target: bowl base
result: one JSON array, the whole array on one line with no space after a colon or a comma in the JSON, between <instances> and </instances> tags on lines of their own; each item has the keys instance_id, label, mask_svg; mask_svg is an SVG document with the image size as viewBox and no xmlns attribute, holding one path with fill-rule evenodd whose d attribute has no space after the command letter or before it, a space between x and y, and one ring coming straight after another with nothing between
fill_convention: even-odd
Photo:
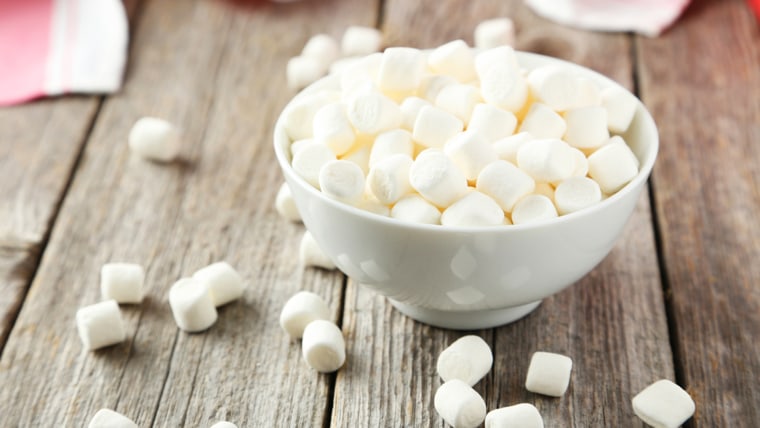
<instances>
[{"instance_id":1,"label":"bowl base","mask_svg":"<svg viewBox=\"0 0 760 428\"><path fill-rule=\"evenodd\" d=\"M464 311L445 311L419 307L405 304L392 299L388 299L395 308L405 315L417 321L437 327L458 330L474 330L501 326L518 320L530 313L539 306L541 300L518 306L499 309Z\"/></svg>"}]
</instances>

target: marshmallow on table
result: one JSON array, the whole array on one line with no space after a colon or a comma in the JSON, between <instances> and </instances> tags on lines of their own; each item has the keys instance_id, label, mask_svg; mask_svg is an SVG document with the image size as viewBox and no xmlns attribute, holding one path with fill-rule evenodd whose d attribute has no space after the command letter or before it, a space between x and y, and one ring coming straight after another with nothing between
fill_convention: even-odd
<instances>
[{"instance_id":1,"label":"marshmallow on table","mask_svg":"<svg viewBox=\"0 0 760 428\"><path fill-rule=\"evenodd\" d=\"M230 422L224 421L219 421L221 422L217 422L210 427L211 428L237 428L237 425L234 424Z\"/></svg>"},{"instance_id":2,"label":"marshmallow on table","mask_svg":"<svg viewBox=\"0 0 760 428\"><path fill-rule=\"evenodd\" d=\"M372 145L369 158L369 166L370 168L384 159L394 155L401 154L412 157L414 153L414 144L410 132L402 129L396 129L379 134Z\"/></svg>"},{"instance_id":3,"label":"marshmallow on table","mask_svg":"<svg viewBox=\"0 0 760 428\"><path fill-rule=\"evenodd\" d=\"M470 116L467 129L470 131L476 131L485 137L488 142L492 143L502 138L510 136L514 133L517 125L517 118L513 113L499 108L489 104L481 103L475 105Z\"/></svg>"},{"instance_id":4,"label":"marshmallow on table","mask_svg":"<svg viewBox=\"0 0 760 428\"><path fill-rule=\"evenodd\" d=\"M480 92L476 87L464 84L454 84L443 87L439 92L435 99L435 105L457 116L465 125L469 123L470 118L473 112L474 107L481 102Z\"/></svg>"},{"instance_id":5,"label":"marshmallow on table","mask_svg":"<svg viewBox=\"0 0 760 428\"><path fill-rule=\"evenodd\" d=\"M415 121L412 133L412 136L415 141L427 147L441 147L452 137L464 129L464 123L458 118L452 114L442 109L432 106L423 106L419 112Z\"/></svg>"},{"instance_id":6,"label":"marshmallow on table","mask_svg":"<svg viewBox=\"0 0 760 428\"><path fill-rule=\"evenodd\" d=\"M562 396L567 389L569 384L572 366L572 360L568 357L560 354L545 352L535 352L532 357L529 366L525 385L527 390L536 393L549 396L558 397Z\"/></svg>"},{"instance_id":7,"label":"marshmallow on table","mask_svg":"<svg viewBox=\"0 0 760 428\"><path fill-rule=\"evenodd\" d=\"M452 161L464 174L467 179L471 181L475 180L482 169L490 163L498 159L497 155L491 144L482 135L475 131L468 130L457 134L450 138L445 144L443 150L449 156Z\"/></svg>"},{"instance_id":8,"label":"marshmallow on table","mask_svg":"<svg viewBox=\"0 0 760 428\"><path fill-rule=\"evenodd\" d=\"M511 218L514 225L522 224L551 219L559 216L551 199L546 196L538 194L531 194L520 199L514 206L511 214Z\"/></svg>"},{"instance_id":9,"label":"marshmallow on table","mask_svg":"<svg viewBox=\"0 0 760 428\"><path fill-rule=\"evenodd\" d=\"M567 125L564 118L546 105L541 103L533 103L529 109L519 128L519 132L527 132L537 138L553 138L557 139L562 138L565 134L567 129Z\"/></svg>"},{"instance_id":10,"label":"marshmallow on table","mask_svg":"<svg viewBox=\"0 0 760 428\"><path fill-rule=\"evenodd\" d=\"M313 120L313 137L314 141L327 145L333 152L337 156L344 154L351 148L356 138L351 123L348 119L346 112L346 106L342 103L329 103L318 110L315 114Z\"/></svg>"},{"instance_id":11,"label":"marshmallow on table","mask_svg":"<svg viewBox=\"0 0 760 428\"><path fill-rule=\"evenodd\" d=\"M492 226L504 224L505 215L501 207L490 197L477 191L471 191L444 210L441 216L441 224L445 226Z\"/></svg>"},{"instance_id":12,"label":"marshmallow on table","mask_svg":"<svg viewBox=\"0 0 760 428\"><path fill-rule=\"evenodd\" d=\"M301 338L307 325L313 321L318 320L330 320L330 311L327 305L321 297L314 293L306 291L301 291L292 296L285 304L281 312L279 320L280 325L290 337L296 339Z\"/></svg>"},{"instance_id":13,"label":"marshmallow on table","mask_svg":"<svg viewBox=\"0 0 760 428\"><path fill-rule=\"evenodd\" d=\"M109 300L80 308L76 314L76 318L78 333L83 344L89 351L123 342L126 338L126 334L123 321L119 307L115 300Z\"/></svg>"},{"instance_id":14,"label":"marshmallow on table","mask_svg":"<svg viewBox=\"0 0 760 428\"><path fill-rule=\"evenodd\" d=\"M532 134L525 132L519 132L519 133L499 139L493 143L493 147L499 158L515 164L517 163L517 153L521 146L527 142L537 139Z\"/></svg>"},{"instance_id":15,"label":"marshmallow on table","mask_svg":"<svg viewBox=\"0 0 760 428\"><path fill-rule=\"evenodd\" d=\"M474 62L474 55L467 43L460 39L449 42L436 48L429 53L427 61L429 67L436 73L452 76L457 80L462 83L473 81L476 77Z\"/></svg>"},{"instance_id":16,"label":"marshmallow on table","mask_svg":"<svg viewBox=\"0 0 760 428\"><path fill-rule=\"evenodd\" d=\"M243 280L241 276L232 266L225 262L216 262L197 271L192 276L192 278L205 283L209 290L213 302L216 307L221 306L233 301L243 296L244 290Z\"/></svg>"},{"instance_id":17,"label":"marshmallow on table","mask_svg":"<svg viewBox=\"0 0 760 428\"><path fill-rule=\"evenodd\" d=\"M410 156L403 154L397 154L377 162L371 169L366 181L367 186L378 201L384 204L389 205L394 203L404 196L412 192L412 188L409 181L409 172L413 162Z\"/></svg>"},{"instance_id":18,"label":"marshmallow on table","mask_svg":"<svg viewBox=\"0 0 760 428\"><path fill-rule=\"evenodd\" d=\"M283 183L280 188L276 196L275 205L276 211L284 218L292 222L301 222L301 217L296 205L289 187L287 183Z\"/></svg>"},{"instance_id":19,"label":"marshmallow on table","mask_svg":"<svg viewBox=\"0 0 760 428\"><path fill-rule=\"evenodd\" d=\"M323 166L332 161L336 160L335 155L330 148L323 144L311 141L311 143L298 150L294 155L291 163L295 172L313 186L319 189L320 183L320 172Z\"/></svg>"},{"instance_id":20,"label":"marshmallow on table","mask_svg":"<svg viewBox=\"0 0 760 428\"><path fill-rule=\"evenodd\" d=\"M336 40L332 37L326 34L317 34L310 38L303 47L301 55L307 57L314 58L321 61L325 70L336 60L340 57L340 49Z\"/></svg>"},{"instance_id":21,"label":"marshmallow on table","mask_svg":"<svg viewBox=\"0 0 760 428\"><path fill-rule=\"evenodd\" d=\"M435 102L438 95L442 89L450 85L460 84L457 80L450 76L437 74L423 75L423 77L417 90L417 95L422 98L431 102Z\"/></svg>"},{"instance_id":22,"label":"marshmallow on table","mask_svg":"<svg viewBox=\"0 0 760 428\"><path fill-rule=\"evenodd\" d=\"M574 147L584 149L592 149L597 148L606 143L610 137L607 125L607 110L601 106L591 106L567 110L564 114L564 116L567 127L563 140Z\"/></svg>"},{"instance_id":23,"label":"marshmallow on table","mask_svg":"<svg viewBox=\"0 0 760 428\"><path fill-rule=\"evenodd\" d=\"M601 95L602 104L607 111L607 117L608 121L607 125L609 130L615 133L622 133L626 131L630 125L636 112L637 104L637 99L631 94L617 87L609 87L602 90Z\"/></svg>"},{"instance_id":24,"label":"marshmallow on table","mask_svg":"<svg viewBox=\"0 0 760 428\"><path fill-rule=\"evenodd\" d=\"M478 191L491 197L505 212L511 212L516 202L525 196L531 194L535 188L535 182L533 178L508 161L499 160L489 164L483 168L477 178L476 187Z\"/></svg>"},{"instance_id":25,"label":"marshmallow on table","mask_svg":"<svg viewBox=\"0 0 760 428\"><path fill-rule=\"evenodd\" d=\"M376 134L386 131L399 128L402 120L401 112L398 105L391 99L379 93L367 93L356 97L349 102L347 113L349 121L357 131L367 134Z\"/></svg>"},{"instance_id":26,"label":"marshmallow on table","mask_svg":"<svg viewBox=\"0 0 760 428\"><path fill-rule=\"evenodd\" d=\"M87 428L138 428L138 425L124 415L109 409L104 408L97 411L87 426Z\"/></svg>"},{"instance_id":27,"label":"marshmallow on table","mask_svg":"<svg viewBox=\"0 0 760 428\"><path fill-rule=\"evenodd\" d=\"M418 49L406 47L392 47L386 49L383 53L380 69L378 73L377 82L380 89L387 92L410 92L416 90L420 83L426 66L425 58L422 52Z\"/></svg>"},{"instance_id":28,"label":"marshmallow on table","mask_svg":"<svg viewBox=\"0 0 760 428\"><path fill-rule=\"evenodd\" d=\"M489 372L493 363L493 357L492 352L488 344L481 337L474 335L468 335L458 339L446 348L439 356L437 362L437 370L438 374L444 382L454 379L458 379L466 383L470 386L473 386Z\"/></svg>"},{"instance_id":29,"label":"marshmallow on table","mask_svg":"<svg viewBox=\"0 0 760 428\"><path fill-rule=\"evenodd\" d=\"M128 138L128 144L131 150L141 157L150 160L161 162L167 162L171 161L178 155L180 147L180 135L177 129L169 122L165 120L153 117L144 117L137 120L130 130Z\"/></svg>"},{"instance_id":30,"label":"marshmallow on table","mask_svg":"<svg viewBox=\"0 0 760 428\"><path fill-rule=\"evenodd\" d=\"M533 177L536 181L545 182L556 182L571 177L576 167L576 156L571 147L563 141L558 139L540 139L523 144L517 152L517 165L524 171Z\"/></svg>"},{"instance_id":31,"label":"marshmallow on table","mask_svg":"<svg viewBox=\"0 0 760 428\"><path fill-rule=\"evenodd\" d=\"M394 204L390 214L391 217L404 221L426 224L440 224L441 213L435 206L417 194L413 194L404 197Z\"/></svg>"},{"instance_id":32,"label":"marshmallow on table","mask_svg":"<svg viewBox=\"0 0 760 428\"><path fill-rule=\"evenodd\" d=\"M429 101L418 97L408 97L400 104L400 109L402 116L402 127L407 130L412 131L414 126L414 124L420 111L423 107L432 105Z\"/></svg>"},{"instance_id":33,"label":"marshmallow on table","mask_svg":"<svg viewBox=\"0 0 760 428\"><path fill-rule=\"evenodd\" d=\"M335 264L324 253L319 245L313 237L309 230L305 231L300 244L299 252L300 264L304 267L313 266L331 270L336 268Z\"/></svg>"},{"instance_id":34,"label":"marshmallow on table","mask_svg":"<svg viewBox=\"0 0 760 428\"><path fill-rule=\"evenodd\" d=\"M517 427L524 428L544 428L543 420L537 408L531 404L527 403L521 403L515 405L501 408L488 412L485 419L485 428L513 428Z\"/></svg>"},{"instance_id":35,"label":"marshmallow on table","mask_svg":"<svg viewBox=\"0 0 760 428\"><path fill-rule=\"evenodd\" d=\"M488 49L505 45L510 46L514 45L515 37L514 25L511 19L507 18L498 18L481 21L476 27L474 31L475 48Z\"/></svg>"},{"instance_id":36,"label":"marshmallow on table","mask_svg":"<svg viewBox=\"0 0 760 428\"><path fill-rule=\"evenodd\" d=\"M286 68L286 78L289 89L299 90L320 79L326 72L328 66L321 60L317 58L304 56L297 56L289 59Z\"/></svg>"},{"instance_id":37,"label":"marshmallow on table","mask_svg":"<svg viewBox=\"0 0 760 428\"><path fill-rule=\"evenodd\" d=\"M303 357L307 364L314 369L322 373L329 373L338 370L344 363L346 358L345 349L345 343L342 332L334 323L324 320L316 320L309 323L303 331L302 346Z\"/></svg>"},{"instance_id":38,"label":"marshmallow on table","mask_svg":"<svg viewBox=\"0 0 760 428\"><path fill-rule=\"evenodd\" d=\"M365 183L364 173L358 165L352 162L345 160L332 160L323 165L319 174L319 183L321 191L328 196L339 201L352 205L358 203L361 199L364 191Z\"/></svg>"},{"instance_id":39,"label":"marshmallow on table","mask_svg":"<svg viewBox=\"0 0 760 428\"><path fill-rule=\"evenodd\" d=\"M645 423L655 427L672 428L679 427L695 413L695 403L686 391L670 380L662 379L648 386L632 399L634 413Z\"/></svg>"},{"instance_id":40,"label":"marshmallow on table","mask_svg":"<svg viewBox=\"0 0 760 428\"><path fill-rule=\"evenodd\" d=\"M437 389L434 399L434 406L438 414L443 418L445 422L455 428L472 428L476 427L482 423L486 416L486 406L482 397L471 387L466 383L456 378L446 382Z\"/></svg>"},{"instance_id":41,"label":"marshmallow on table","mask_svg":"<svg viewBox=\"0 0 760 428\"><path fill-rule=\"evenodd\" d=\"M410 169L410 185L423 197L438 207L447 207L462 197L467 191L467 180L463 173L458 169L445 153L438 149L426 149L420 153L414 161Z\"/></svg>"},{"instance_id":42,"label":"marshmallow on table","mask_svg":"<svg viewBox=\"0 0 760 428\"><path fill-rule=\"evenodd\" d=\"M112 299L119 303L138 303L142 301L143 297L143 288L145 277L145 272L141 265L129 263L109 263L102 266L101 270L100 281L101 293L105 300Z\"/></svg>"},{"instance_id":43,"label":"marshmallow on table","mask_svg":"<svg viewBox=\"0 0 760 428\"><path fill-rule=\"evenodd\" d=\"M382 35L380 31L374 28L361 26L349 26L344 33L341 42L341 50L344 56L353 56L366 55L380 51L382 41Z\"/></svg>"},{"instance_id":44,"label":"marshmallow on table","mask_svg":"<svg viewBox=\"0 0 760 428\"><path fill-rule=\"evenodd\" d=\"M598 183L602 191L607 194L615 193L633 179L638 173L638 160L623 139L618 136L613 136L609 142L598 149L588 157L588 175Z\"/></svg>"},{"instance_id":45,"label":"marshmallow on table","mask_svg":"<svg viewBox=\"0 0 760 428\"><path fill-rule=\"evenodd\" d=\"M192 278L182 278L176 282L171 288L169 292L169 301L173 316L178 327L187 332L199 332L210 328L217 320L218 314L208 286L205 282Z\"/></svg>"},{"instance_id":46,"label":"marshmallow on table","mask_svg":"<svg viewBox=\"0 0 760 428\"><path fill-rule=\"evenodd\" d=\"M513 112L518 112L523 108L528 98L528 85L521 72L513 48L506 46L501 46L484 51L476 55L476 71L480 79L481 97L487 102Z\"/></svg>"},{"instance_id":47,"label":"marshmallow on table","mask_svg":"<svg viewBox=\"0 0 760 428\"><path fill-rule=\"evenodd\" d=\"M556 188L554 194L554 202L560 215L568 214L582 209L597 203L601 201L602 195L599 185L593 180L587 177L571 177L561 182Z\"/></svg>"}]
</instances>

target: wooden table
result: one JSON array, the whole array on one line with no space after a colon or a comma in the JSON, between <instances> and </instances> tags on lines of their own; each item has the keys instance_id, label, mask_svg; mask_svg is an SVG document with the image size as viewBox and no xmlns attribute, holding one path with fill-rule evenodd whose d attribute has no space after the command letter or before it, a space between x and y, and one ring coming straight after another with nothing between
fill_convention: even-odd
<instances>
[{"instance_id":1,"label":"wooden table","mask_svg":"<svg viewBox=\"0 0 760 428\"><path fill-rule=\"evenodd\" d=\"M431 47L459 37L471 42L472 29L481 19L510 15L518 27L517 48L561 57L596 69L635 91L652 111L660 130L661 150L650 184L624 234L610 255L579 283L550 298L527 318L505 327L475 332L491 343L495 358L493 371L476 386L490 409L525 401L537 405L548 426L607 427L643 426L631 411L631 397L654 380L668 377L686 388L697 404L693 427L747 427L760 425L760 222L760 48L758 26L743 0L695 1L675 27L659 38L585 32L558 26L535 16L518 1L309 0L290 4L218 0L196 1L127 1L132 37L124 90L109 96L68 96L0 110L0 424L4 427L82 427L100 407L112 408L133 418L140 426L207 426L223 418L245 427L443 426L432 405L439 382L434 363L441 350L464 333L417 324L391 308L387 301L337 272L298 268L297 250L304 227L281 220L272 207L281 178L271 147L272 124L293 92L286 88L284 67L310 36L322 31L338 37L349 24L379 26L388 45ZM98 275L101 264L117 260L135 261L147 267L148 298L141 304L122 308L129 335L125 343L95 352L84 351L75 330L75 309L99 301ZM302 288L325 295L348 344L348 364L336 374L319 375L302 363L299 344L289 342L277 324L283 301ZM244 299L221 309L218 323L202 335L178 332L167 303L167 292L173 281L222 258L238 268L248 283ZM166 118L185 130L181 161L165 166L142 161L129 154L125 136L136 119L147 114ZM575 359L570 390L560 399L537 396L523 388L529 357L536 350L558 351Z\"/></svg>"}]
</instances>

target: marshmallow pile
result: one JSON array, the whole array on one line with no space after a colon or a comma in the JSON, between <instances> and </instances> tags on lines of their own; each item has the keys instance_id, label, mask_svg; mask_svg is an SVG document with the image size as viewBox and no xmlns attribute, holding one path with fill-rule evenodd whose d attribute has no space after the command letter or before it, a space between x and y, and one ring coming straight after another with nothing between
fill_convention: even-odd
<instances>
[{"instance_id":1,"label":"marshmallow pile","mask_svg":"<svg viewBox=\"0 0 760 428\"><path fill-rule=\"evenodd\" d=\"M621 136L631 124L638 104L635 97L617 86L601 87L569 66L551 65L523 71L511 46L500 46L476 52L461 40L454 40L429 52L398 46L354 61L335 76L340 89L314 91L302 96L283 112L282 127L291 141L292 168L300 177L329 197L353 206L404 221L452 226L488 226L536 222L582 210L617 192L639 173L639 161ZM296 214L287 208L288 217Z\"/></svg>"}]
</instances>

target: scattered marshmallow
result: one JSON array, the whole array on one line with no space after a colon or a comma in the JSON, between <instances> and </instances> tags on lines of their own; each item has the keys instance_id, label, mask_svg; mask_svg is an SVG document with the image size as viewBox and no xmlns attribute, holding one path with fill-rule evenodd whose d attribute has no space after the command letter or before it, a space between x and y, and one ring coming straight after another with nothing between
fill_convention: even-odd
<instances>
[{"instance_id":1,"label":"scattered marshmallow","mask_svg":"<svg viewBox=\"0 0 760 428\"><path fill-rule=\"evenodd\" d=\"M354 205L360 201L364 192L365 182L364 173L358 165L352 162L345 160L332 160L323 165L319 174L319 182L320 188L324 194L332 198L350 205Z\"/></svg>"},{"instance_id":2,"label":"scattered marshmallow","mask_svg":"<svg viewBox=\"0 0 760 428\"><path fill-rule=\"evenodd\" d=\"M320 184L319 180L321 168L329 162L336 160L335 156L331 149L325 145L312 141L310 144L306 145L295 153L291 164L295 172L313 186L319 189Z\"/></svg>"},{"instance_id":3,"label":"scattered marshmallow","mask_svg":"<svg viewBox=\"0 0 760 428\"><path fill-rule=\"evenodd\" d=\"M576 158L569 145L563 141L558 139L539 139L522 145L517 153L517 165L524 171L531 176L537 181L544 182L555 182L564 180L572 176L576 166Z\"/></svg>"},{"instance_id":4,"label":"scattered marshmallow","mask_svg":"<svg viewBox=\"0 0 760 428\"><path fill-rule=\"evenodd\" d=\"M607 125L607 110L601 106L591 106L572 109L565 112L564 116L567 127L564 137L564 141L574 147L584 149L595 149L606 143L610 137Z\"/></svg>"},{"instance_id":5,"label":"scattered marshmallow","mask_svg":"<svg viewBox=\"0 0 760 428\"><path fill-rule=\"evenodd\" d=\"M618 191L635 177L638 173L638 160L623 139L619 136L613 136L609 142L597 150L588 157L588 175L597 182L604 193L610 194Z\"/></svg>"},{"instance_id":6,"label":"scattered marshmallow","mask_svg":"<svg viewBox=\"0 0 760 428\"><path fill-rule=\"evenodd\" d=\"M488 344L481 337L474 335L468 335L458 339L446 348L439 356L437 362L437 370L438 374L444 382L454 379L458 379L464 382L470 386L473 386L489 372L493 363L493 357L492 352Z\"/></svg>"},{"instance_id":7,"label":"scattered marshmallow","mask_svg":"<svg viewBox=\"0 0 760 428\"><path fill-rule=\"evenodd\" d=\"M93 350L119 343L126 339L126 334L124 324L118 304L115 300L107 300L102 302L80 308L76 314L76 318L78 333L82 342L86 349Z\"/></svg>"},{"instance_id":8,"label":"scattered marshmallow","mask_svg":"<svg viewBox=\"0 0 760 428\"><path fill-rule=\"evenodd\" d=\"M324 144L330 148L337 157L347 152L353 145L355 138L353 127L346 114L346 106L342 103L337 102L328 104L322 107L315 113L313 121L313 137L314 141Z\"/></svg>"},{"instance_id":9,"label":"scattered marshmallow","mask_svg":"<svg viewBox=\"0 0 760 428\"><path fill-rule=\"evenodd\" d=\"M387 205L393 204L402 197L412 192L413 190L409 181L409 172L413 162L410 156L403 154L397 154L377 162L371 169L366 182L368 188L377 199L380 202Z\"/></svg>"},{"instance_id":10,"label":"scattered marshmallow","mask_svg":"<svg viewBox=\"0 0 760 428\"><path fill-rule=\"evenodd\" d=\"M237 425L227 421L220 421L218 422L217 422L209 428L237 428Z\"/></svg>"},{"instance_id":11,"label":"scattered marshmallow","mask_svg":"<svg viewBox=\"0 0 760 428\"><path fill-rule=\"evenodd\" d=\"M527 403L521 403L515 405L501 408L488 412L485 419L485 428L544 428L543 420L537 408L531 404Z\"/></svg>"},{"instance_id":12,"label":"scattered marshmallow","mask_svg":"<svg viewBox=\"0 0 760 428\"><path fill-rule=\"evenodd\" d=\"M602 104L607 111L607 125L610 131L614 133L621 133L626 132L634 117L637 106L637 99L631 94L624 90L617 87L608 87L601 91L601 100Z\"/></svg>"},{"instance_id":13,"label":"scattered marshmallow","mask_svg":"<svg viewBox=\"0 0 760 428\"><path fill-rule=\"evenodd\" d=\"M306 291L301 291L292 296L285 304L280 315L279 321L280 325L291 338L296 339L301 338L307 325L313 321L318 320L329 320L331 315L328 307L324 300L318 295L314 293Z\"/></svg>"},{"instance_id":14,"label":"scattered marshmallow","mask_svg":"<svg viewBox=\"0 0 760 428\"><path fill-rule=\"evenodd\" d=\"M320 79L326 73L327 67L325 63L320 59L312 57L302 56L297 56L289 59L286 68L286 78L289 89L298 90L303 88Z\"/></svg>"},{"instance_id":15,"label":"scattered marshmallow","mask_svg":"<svg viewBox=\"0 0 760 428\"><path fill-rule=\"evenodd\" d=\"M422 52L418 49L406 47L392 47L386 49L383 53L382 61L378 75L378 85L381 90L392 92L411 92L417 89L421 81L426 64L425 57Z\"/></svg>"},{"instance_id":16,"label":"scattered marshmallow","mask_svg":"<svg viewBox=\"0 0 760 428\"><path fill-rule=\"evenodd\" d=\"M399 128L402 120L401 112L399 106L391 99L379 93L367 93L356 97L349 103L347 112L349 121L357 131L367 134L376 134L386 131Z\"/></svg>"},{"instance_id":17,"label":"scattered marshmallow","mask_svg":"<svg viewBox=\"0 0 760 428\"><path fill-rule=\"evenodd\" d=\"M471 116L476 105L482 102L478 88L470 85L462 84L452 84L441 89L435 99L435 105L455 115L466 125L468 124Z\"/></svg>"},{"instance_id":18,"label":"scattered marshmallow","mask_svg":"<svg viewBox=\"0 0 760 428\"><path fill-rule=\"evenodd\" d=\"M327 70L333 62L335 62L340 56L340 49L336 40L332 37L326 34L318 34L313 36L307 41L302 50L301 55L305 57L314 58L321 62L323 66L323 70Z\"/></svg>"},{"instance_id":19,"label":"scattered marshmallow","mask_svg":"<svg viewBox=\"0 0 760 428\"><path fill-rule=\"evenodd\" d=\"M590 206L601 201L602 195L599 185L593 180L587 177L572 177L561 182L556 188L554 194L554 202L560 215L568 214Z\"/></svg>"},{"instance_id":20,"label":"scattered marshmallow","mask_svg":"<svg viewBox=\"0 0 760 428\"><path fill-rule=\"evenodd\" d=\"M559 216L551 199L546 196L539 194L531 194L519 200L514 206L511 215L512 222L516 225L541 221L551 219Z\"/></svg>"},{"instance_id":21,"label":"scattered marshmallow","mask_svg":"<svg viewBox=\"0 0 760 428\"><path fill-rule=\"evenodd\" d=\"M138 428L138 425L124 415L109 409L104 408L97 411L87 426L87 428Z\"/></svg>"},{"instance_id":22,"label":"scattered marshmallow","mask_svg":"<svg viewBox=\"0 0 760 428\"><path fill-rule=\"evenodd\" d=\"M454 379L446 382L437 389L434 399L434 406L439 415L443 418L445 422L455 428L473 428L481 424L484 420L486 416L486 406L482 397L471 387L466 383L458 379Z\"/></svg>"},{"instance_id":23,"label":"scattered marshmallow","mask_svg":"<svg viewBox=\"0 0 760 428\"><path fill-rule=\"evenodd\" d=\"M441 212L432 204L420 196L415 194L411 194L404 197L394 204L390 214L391 217L404 221L426 224L440 224Z\"/></svg>"},{"instance_id":24,"label":"scattered marshmallow","mask_svg":"<svg viewBox=\"0 0 760 428\"><path fill-rule=\"evenodd\" d=\"M633 411L642 421L651 426L667 428L675 428L680 426L695 413L695 403L686 391L670 380L661 379L648 386L632 399Z\"/></svg>"},{"instance_id":25,"label":"scattered marshmallow","mask_svg":"<svg viewBox=\"0 0 760 428\"><path fill-rule=\"evenodd\" d=\"M380 31L374 28L359 26L349 26L344 33L341 42L341 50L344 56L355 56L366 55L380 51L382 41L382 35Z\"/></svg>"},{"instance_id":26,"label":"scattered marshmallow","mask_svg":"<svg viewBox=\"0 0 760 428\"><path fill-rule=\"evenodd\" d=\"M427 59L428 65L435 73L443 75L448 75L453 77L461 83L466 83L472 81L476 78L474 56L472 49L462 40L454 40L438 47L430 52Z\"/></svg>"},{"instance_id":27,"label":"scattered marshmallow","mask_svg":"<svg viewBox=\"0 0 760 428\"><path fill-rule=\"evenodd\" d=\"M444 210L441 216L441 224L445 226L494 226L504 224L504 212L498 204L490 197L477 191L471 191Z\"/></svg>"},{"instance_id":28,"label":"scattered marshmallow","mask_svg":"<svg viewBox=\"0 0 760 428\"><path fill-rule=\"evenodd\" d=\"M455 135L446 142L443 149L446 154L465 176L470 181L474 181L482 169L490 163L498 159L497 155L491 144L482 135L477 132L468 130Z\"/></svg>"},{"instance_id":29,"label":"scattered marshmallow","mask_svg":"<svg viewBox=\"0 0 760 428\"><path fill-rule=\"evenodd\" d=\"M178 327L187 332L199 332L208 329L216 322L218 315L214 301L211 296L210 290L206 283L197 279L191 278L184 278L177 281L171 288L169 292L169 301L173 316Z\"/></svg>"},{"instance_id":30,"label":"scattered marshmallow","mask_svg":"<svg viewBox=\"0 0 760 428\"><path fill-rule=\"evenodd\" d=\"M313 237L309 230L305 231L300 244L299 254L300 264L304 267L313 266L331 270L336 268L335 264L327 256Z\"/></svg>"},{"instance_id":31,"label":"scattered marshmallow","mask_svg":"<svg viewBox=\"0 0 760 428\"><path fill-rule=\"evenodd\" d=\"M445 153L438 149L427 149L420 153L414 161L410 169L410 184L419 194L438 207L447 207L460 198L467 192L467 180L463 173L458 169Z\"/></svg>"},{"instance_id":32,"label":"scattered marshmallow","mask_svg":"<svg viewBox=\"0 0 760 428\"><path fill-rule=\"evenodd\" d=\"M415 122L420 111L423 107L432 105L429 101L418 97L408 97L400 104L400 109L402 116L402 128L409 131L413 130Z\"/></svg>"},{"instance_id":33,"label":"scattered marshmallow","mask_svg":"<svg viewBox=\"0 0 760 428\"><path fill-rule=\"evenodd\" d=\"M427 147L441 147L452 137L464 129L464 123L458 118L452 114L442 109L431 106L423 106L419 112L415 121L412 134L414 140L419 143Z\"/></svg>"},{"instance_id":34,"label":"scattered marshmallow","mask_svg":"<svg viewBox=\"0 0 760 428\"><path fill-rule=\"evenodd\" d=\"M517 152L523 144L536 139L536 137L529 133L525 132L521 132L498 140L493 143L493 147L499 158L510 162L517 165Z\"/></svg>"},{"instance_id":35,"label":"scattered marshmallow","mask_svg":"<svg viewBox=\"0 0 760 428\"><path fill-rule=\"evenodd\" d=\"M389 157L401 154L409 157L413 157L414 151L414 146L410 132L402 129L398 129L385 132L377 136L372 146L369 158L369 164L370 168L379 162Z\"/></svg>"},{"instance_id":36,"label":"scattered marshmallow","mask_svg":"<svg viewBox=\"0 0 760 428\"><path fill-rule=\"evenodd\" d=\"M508 18L497 18L483 21L478 24L474 31L475 48L488 49L504 45L513 46L515 41L515 35L514 24L512 20Z\"/></svg>"},{"instance_id":37,"label":"scattered marshmallow","mask_svg":"<svg viewBox=\"0 0 760 428\"><path fill-rule=\"evenodd\" d=\"M549 396L558 397L562 396L567 389L569 384L572 366L572 361L569 357L560 354L545 352L535 352L532 357L529 366L525 385L527 390L536 393Z\"/></svg>"},{"instance_id":38,"label":"scattered marshmallow","mask_svg":"<svg viewBox=\"0 0 760 428\"><path fill-rule=\"evenodd\" d=\"M481 95L485 101L510 111L517 112L521 110L528 98L528 85L519 68L516 57L512 48L508 46L501 46L481 52L476 57L476 70L481 83Z\"/></svg>"},{"instance_id":39,"label":"scattered marshmallow","mask_svg":"<svg viewBox=\"0 0 760 428\"><path fill-rule=\"evenodd\" d=\"M171 123L165 120L153 117L142 117L135 122L130 131L128 137L128 144L130 149L139 156L145 159L160 162L170 162L178 155L180 147L180 133Z\"/></svg>"},{"instance_id":40,"label":"scattered marshmallow","mask_svg":"<svg viewBox=\"0 0 760 428\"><path fill-rule=\"evenodd\" d=\"M243 278L233 267L226 262L216 262L197 271L192 276L192 278L205 283L209 290L213 303L217 307L227 304L242 297L244 292Z\"/></svg>"},{"instance_id":41,"label":"scattered marshmallow","mask_svg":"<svg viewBox=\"0 0 760 428\"><path fill-rule=\"evenodd\" d=\"M303 332L302 347L303 358L310 367L322 373L329 373L338 370L344 363L346 358L345 349L345 343L342 332L334 323L324 320L316 320L309 323L305 328Z\"/></svg>"},{"instance_id":42,"label":"scattered marshmallow","mask_svg":"<svg viewBox=\"0 0 760 428\"><path fill-rule=\"evenodd\" d=\"M296 205L290 189L287 183L283 183L280 188L276 196L275 203L276 211L285 219L292 222L301 222L301 217Z\"/></svg>"},{"instance_id":43,"label":"scattered marshmallow","mask_svg":"<svg viewBox=\"0 0 760 428\"><path fill-rule=\"evenodd\" d=\"M101 293L104 300L112 299L119 303L140 303L143 298L143 288L145 277L145 271L141 265L129 263L109 263L102 266L101 270L100 281Z\"/></svg>"},{"instance_id":44,"label":"scattered marshmallow","mask_svg":"<svg viewBox=\"0 0 760 428\"><path fill-rule=\"evenodd\" d=\"M541 103L533 103L529 109L519 128L519 132L527 132L537 138L552 138L557 139L562 138L565 134L567 129L567 125L564 118L546 105Z\"/></svg>"},{"instance_id":45,"label":"scattered marshmallow","mask_svg":"<svg viewBox=\"0 0 760 428\"><path fill-rule=\"evenodd\" d=\"M506 212L511 212L516 202L525 196L531 194L535 188L535 180L523 171L508 161L498 160L487 165L480 173L477 178L476 189L480 192L489 196Z\"/></svg>"},{"instance_id":46,"label":"scattered marshmallow","mask_svg":"<svg viewBox=\"0 0 760 428\"><path fill-rule=\"evenodd\" d=\"M517 127L517 118L513 113L499 108L489 104L480 103L475 105L472 111L467 128L470 131L476 131L485 137L487 141L492 143L498 140L512 135Z\"/></svg>"}]
</instances>

